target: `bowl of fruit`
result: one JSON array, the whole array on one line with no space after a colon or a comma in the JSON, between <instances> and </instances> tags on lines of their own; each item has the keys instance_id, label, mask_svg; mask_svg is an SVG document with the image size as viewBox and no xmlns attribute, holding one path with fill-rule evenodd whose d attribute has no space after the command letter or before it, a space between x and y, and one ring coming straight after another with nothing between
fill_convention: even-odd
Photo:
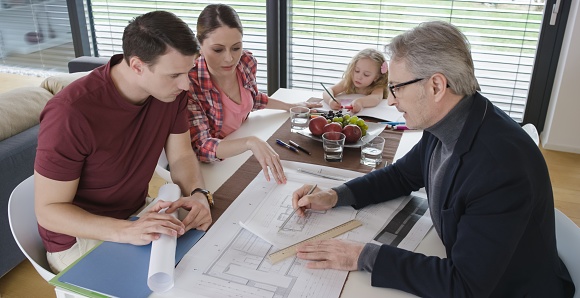
<instances>
[{"instance_id":1,"label":"bowl of fruit","mask_svg":"<svg viewBox=\"0 0 580 298\"><path fill-rule=\"evenodd\" d=\"M321 135L325 132L332 131L336 131L344 133L346 137L345 143L345 147L359 147L379 135L385 128L386 124L367 122L355 115L344 114L340 111L337 112L330 111L314 117L310 120L308 129L298 132L298 133L316 140L322 141Z\"/></svg>"}]
</instances>

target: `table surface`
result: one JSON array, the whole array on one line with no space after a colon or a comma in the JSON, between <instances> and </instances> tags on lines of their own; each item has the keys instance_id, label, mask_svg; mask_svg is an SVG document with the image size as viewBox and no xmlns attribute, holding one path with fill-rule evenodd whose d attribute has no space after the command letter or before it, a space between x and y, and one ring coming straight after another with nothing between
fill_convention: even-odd
<instances>
[{"instance_id":1,"label":"table surface","mask_svg":"<svg viewBox=\"0 0 580 298\"><path fill-rule=\"evenodd\" d=\"M360 148L345 148L342 162L327 162L324 158L323 153L322 143L314 139L295 133L290 132L290 121L286 120L266 141L280 156L281 160L300 162L344 169L365 173L369 172L374 168L360 164ZM240 194L245 188L258 174L261 175L262 168L255 157L251 156L246 161L214 194L215 205L212 209L212 216L215 222L219 217ZM386 130L380 135L386 139L386 144L383 151L383 161L380 166L384 166L385 161L392 163L402 132L398 131ZM277 138L287 143L292 140L309 151L311 155L302 152L296 153L276 144Z\"/></svg>"},{"instance_id":2,"label":"table surface","mask_svg":"<svg viewBox=\"0 0 580 298\"><path fill-rule=\"evenodd\" d=\"M326 162L323 157L322 143L299 134L290 132L289 113L285 111L267 110L253 111L242 127L226 138L236 138L253 135L265 140L273 147L283 160L303 162L364 172L370 172L373 168L359 164L360 148L345 148L343 162ZM260 165L250 152L245 153L214 164L202 164L202 174L209 190L213 191L216 204L211 212L215 222L232 202L254 178L258 174L262 175ZM415 296L393 289L377 288L370 285L370 274L365 272L350 272L342 292L341 297L411 297ZM396 153L403 132L386 130L380 135L386 138L386 144L383 153L383 158L391 162L396 159L395 153L400 156L410 149L409 142L405 142L406 147ZM445 257L445 250L437 234L432 229L414 251L428 255ZM289 102L301 102L319 94L309 91L287 89L281 88L270 97ZM310 151L313 155L308 155L301 152L297 154L274 143L277 138L286 142L291 139ZM417 133L408 131L404 134L414 134L412 141L418 140Z\"/></svg>"},{"instance_id":3,"label":"table surface","mask_svg":"<svg viewBox=\"0 0 580 298\"><path fill-rule=\"evenodd\" d=\"M322 146L320 142L301 135L290 132L289 112L278 110L259 110L251 113L247 120L241 128L229 135L226 139L243 137L253 135L265 140L273 147L283 160L297 161L364 172L370 172L373 168L359 164L360 148L345 148L343 162L326 162L323 157ZM219 162L208 164L204 163L200 165L206 188L214 193L215 205L212 209L212 215L215 223L233 201L258 174L262 175L259 164L250 151L244 153ZM340 297L413 297L415 296L393 289L377 288L370 285L370 274L365 272L350 272ZM387 130L380 135L386 138L386 143L382 158L391 162L405 152L409 150L411 145L418 140L417 132L399 132ZM432 228L415 251L427 255L445 257L444 247ZM320 94L308 91L281 88L270 97L289 102L301 102ZM301 152L297 154L283 147L276 145L275 139L287 141L291 139L310 151L312 156ZM399 140L408 137L411 141L406 141L403 150L396 151L399 146ZM211 227L207 234L204 238L211 235Z\"/></svg>"}]
</instances>

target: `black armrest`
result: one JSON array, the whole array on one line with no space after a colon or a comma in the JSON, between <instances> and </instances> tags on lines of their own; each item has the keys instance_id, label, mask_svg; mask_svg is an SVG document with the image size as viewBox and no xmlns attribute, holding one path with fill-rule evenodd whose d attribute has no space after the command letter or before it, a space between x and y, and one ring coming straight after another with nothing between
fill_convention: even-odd
<instances>
[{"instance_id":1,"label":"black armrest","mask_svg":"<svg viewBox=\"0 0 580 298\"><path fill-rule=\"evenodd\" d=\"M110 58L85 56L81 56L74 59L68 62L69 73L73 73L80 72L90 71L102 65L106 64Z\"/></svg>"}]
</instances>

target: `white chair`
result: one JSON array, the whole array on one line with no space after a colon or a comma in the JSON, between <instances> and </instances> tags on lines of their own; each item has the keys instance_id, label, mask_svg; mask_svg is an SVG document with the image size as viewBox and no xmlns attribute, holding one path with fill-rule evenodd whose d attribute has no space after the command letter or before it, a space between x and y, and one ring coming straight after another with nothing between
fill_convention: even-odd
<instances>
[{"instance_id":1,"label":"white chair","mask_svg":"<svg viewBox=\"0 0 580 298\"><path fill-rule=\"evenodd\" d=\"M37 223L34 208L34 176L31 176L19 184L12 192L8 204L8 215L10 227L14 238L17 244L23 253L32 264L37 271L47 282L55 276L50 270L47 261L45 249L38 231Z\"/></svg>"},{"instance_id":2,"label":"white chair","mask_svg":"<svg viewBox=\"0 0 580 298\"><path fill-rule=\"evenodd\" d=\"M556 236L558 254L566 266L576 287L576 292L574 296L576 298L580 298L580 255L579 251L580 245L580 229L577 225L558 209L555 209Z\"/></svg>"},{"instance_id":3,"label":"white chair","mask_svg":"<svg viewBox=\"0 0 580 298\"><path fill-rule=\"evenodd\" d=\"M535 143L537 145L539 145L539 135L536 128L533 124L529 123L522 126L522 128L532 139Z\"/></svg>"},{"instance_id":4,"label":"white chair","mask_svg":"<svg viewBox=\"0 0 580 298\"><path fill-rule=\"evenodd\" d=\"M165 153L164 149L163 149L159 158L156 166L155 171L159 176L169 183L173 183L170 173L167 169L168 164L168 160Z\"/></svg>"}]
</instances>

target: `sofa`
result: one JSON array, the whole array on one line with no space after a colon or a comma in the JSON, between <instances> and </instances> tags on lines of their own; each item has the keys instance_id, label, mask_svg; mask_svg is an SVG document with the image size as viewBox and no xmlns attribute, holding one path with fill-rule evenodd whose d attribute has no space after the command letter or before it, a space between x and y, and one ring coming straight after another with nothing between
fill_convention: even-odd
<instances>
[{"instance_id":1,"label":"sofa","mask_svg":"<svg viewBox=\"0 0 580 298\"><path fill-rule=\"evenodd\" d=\"M80 57L69 62L69 73L50 77L46 79L37 87L23 87L0 93L0 224L0 254L2 260L0 264L0 278L25 259L13 238L9 225L7 208L10 195L13 189L21 182L33 174L33 168L36 151L38 130L39 116L48 100L73 81L87 74L92 69L107 62L106 58Z\"/></svg>"}]
</instances>

